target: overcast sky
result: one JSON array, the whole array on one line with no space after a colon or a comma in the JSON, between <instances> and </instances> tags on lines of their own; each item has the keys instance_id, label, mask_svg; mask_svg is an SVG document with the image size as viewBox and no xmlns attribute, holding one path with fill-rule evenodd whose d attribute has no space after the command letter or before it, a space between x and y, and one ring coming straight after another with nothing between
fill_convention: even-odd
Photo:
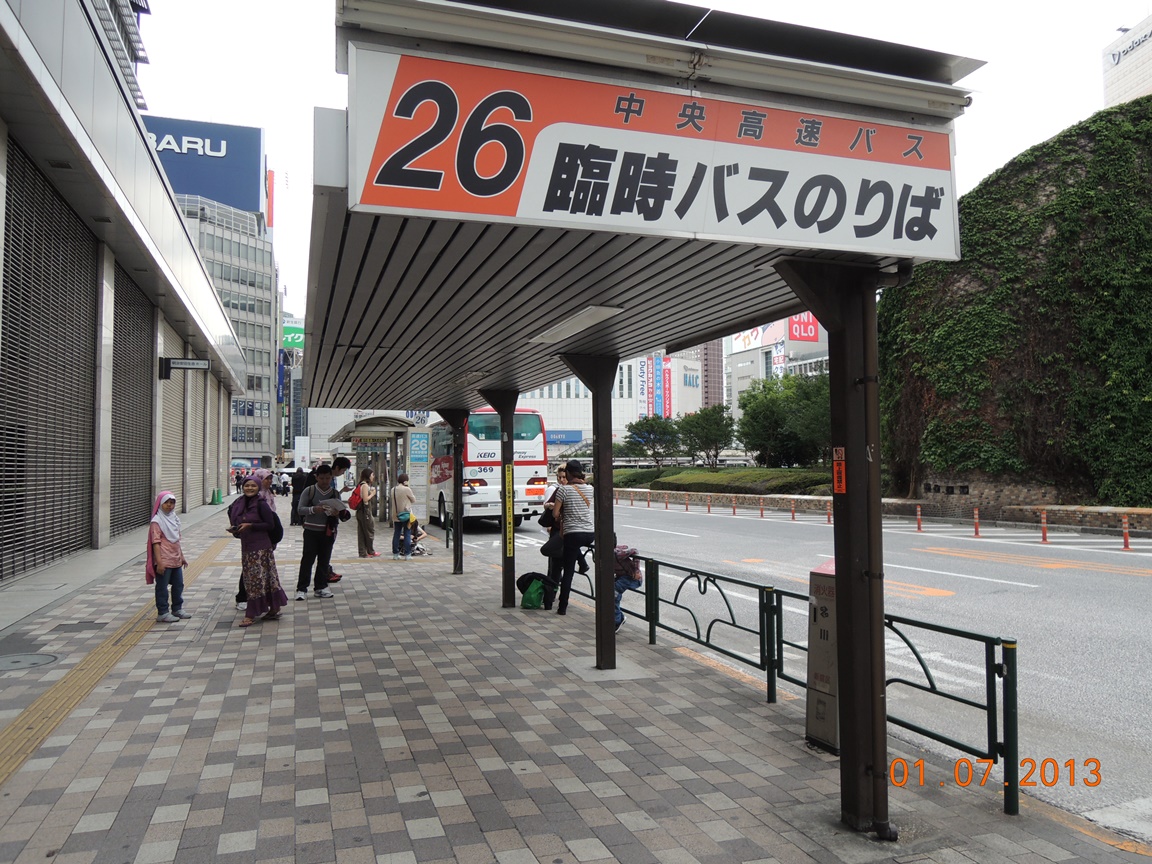
<instances>
[{"instance_id":1,"label":"overcast sky","mask_svg":"<svg viewBox=\"0 0 1152 864\"><path fill-rule=\"evenodd\" d=\"M949 4L911 0L810 0L804 3L757 0L715 0L714 8L916 46L986 61L987 65L958 84L973 91L973 105L955 122L957 191L964 193L1015 155L1102 109L1102 53L1119 36L1118 27L1133 27L1152 13L1152 0L1091 0L1066 4L1021 0L974 0ZM304 314L311 199L312 107L347 107L346 77L334 73L334 2L328 0L151 0L152 15L142 16L141 31L151 64L139 66L139 79L152 114L265 128L268 166L276 172L275 247L290 314Z\"/></svg>"}]
</instances>

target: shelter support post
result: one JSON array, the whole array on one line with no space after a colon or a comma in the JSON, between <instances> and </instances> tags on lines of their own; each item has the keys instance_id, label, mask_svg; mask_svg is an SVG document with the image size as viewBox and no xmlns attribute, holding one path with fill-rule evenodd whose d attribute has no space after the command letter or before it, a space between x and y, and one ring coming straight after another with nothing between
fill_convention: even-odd
<instances>
[{"instance_id":1,"label":"shelter support post","mask_svg":"<svg viewBox=\"0 0 1152 864\"><path fill-rule=\"evenodd\" d=\"M452 499L445 523L451 522L452 544L453 574L463 574L463 541L462 537L463 517L463 494L462 490L463 468L463 459L465 444L465 425L469 413L468 409L452 408L441 408L436 411L453 429L452 447ZM442 524L447 531L448 524Z\"/></svg>"},{"instance_id":2,"label":"shelter support post","mask_svg":"<svg viewBox=\"0 0 1152 864\"><path fill-rule=\"evenodd\" d=\"M793 258L775 262L776 270L825 327L829 344L831 436L834 476L833 492L838 654L838 698L840 729L841 820L856 831L875 831L881 839L897 839L888 814L888 764L885 683L883 581L876 314L876 292L886 277L874 268Z\"/></svg>"},{"instance_id":3,"label":"shelter support post","mask_svg":"<svg viewBox=\"0 0 1152 864\"><path fill-rule=\"evenodd\" d=\"M615 597L613 551L615 545L612 472L612 426L611 397L619 366L619 356L562 355L561 359L592 393L592 416L593 450L592 470L595 517L595 541L594 570L596 605L595 611L596 669L611 670L616 668L616 654L614 608Z\"/></svg>"},{"instance_id":4,"label":"shelter support post","mask_svg":"<svg viewBox=\"0 0 1152 864\"><path fill-rule=\"evenodd\" d=\"M479 391L480 395L499 414L501 429L501 492L502 502L501 511L502 543L502 608L516 607L514 529L515 490L514 477L514 425L516 404L519 395L517 391L484 389Z\"/></svg>"}]
</instances>

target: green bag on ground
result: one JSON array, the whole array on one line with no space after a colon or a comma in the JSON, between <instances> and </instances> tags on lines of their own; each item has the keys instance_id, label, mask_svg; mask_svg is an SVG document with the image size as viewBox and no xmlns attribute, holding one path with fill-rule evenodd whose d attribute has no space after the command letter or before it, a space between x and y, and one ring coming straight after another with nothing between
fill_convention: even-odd
<instances>
[{"instance_id":1,"label":"green bag on ground","mask_svg":"<svg viewBox=\"0 0 1152 864\"><path fill-rule=\"evenodd\" d=\"M521 605L522 609L537 609L541 608L543 601L543 583L538 579L534 579L523 593Z\"/></svg>"}]
</instances>

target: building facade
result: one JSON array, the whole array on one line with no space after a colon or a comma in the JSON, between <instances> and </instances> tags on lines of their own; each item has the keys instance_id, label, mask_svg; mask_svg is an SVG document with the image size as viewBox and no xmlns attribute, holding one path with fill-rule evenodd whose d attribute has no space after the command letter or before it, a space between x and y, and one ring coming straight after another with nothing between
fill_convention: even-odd
<instances>
[{"instance_id":1,"label":"building facade","mask_svg":"<svg viewBox=\"0 0 1152 864\"><path fill-rule=\"evenodd\" d=\"M732 416L737 420L742 414L739 405L740 395L751 387L756 379L780 377L787 375L816 375L828 372L828 354L827 333L811 313L802 313L781 321L739 332L732 337L732 349L728 358L728 388Z\"/></svg>"},{"instance_id":2,"label":"building facade","mask_svg":"<svg viewBox=\"0 0 1152 864\"><path fill-rule=\"evenodd\" d=\"M284 400L279 353L281 310L273 248L260 214L248 212L196 196L176 195L183 213L198 244L221 303L231 322L246 361L245 393L231 400L231 465L234 469L272 467L274 459L282 450L281 409Z\"/></svg>"},{"instance_id":3,"label":"building facade","mask_svg":"<svg viewBox=\"0 0 1152 864\"><path fill-rule=\"evenodd\" d=\"M1128 29L1104 50L1102 57L1105 107L1111 107L1152 93L1152 15L1134 27Z\"/></svg>"},{"instance_id":4,"label":"building facade","mask_svg":"<svg viewBox=\"0 0 1152 864\"><path fill-rule=\"evenodd\" d=\"M115 538L147 524L156 492L171 489L184 512L208 502L227 481L231 396L242 391L247 370L234 333L146 133L139 110L144 105L132 64L143 56L133 4L86 0L62 0L52 3L0 4L0 293L0 579L13 577L83 549L104 547ZM45 543L43 513L67 513L68 528Z\"/></svg>"},{"instance_id":5,"label":"building facade","mask_svg":"<svg viewBox=\"0 0 1152 864\"><path fill-rule=\"evenodd\" d=\"M152 115L143 116L148 139L159 158L207 266L218 295L236 333L247 364L244 396L232 399L231 466L238 470L272 466L281 449L281 410L283 391L279 375L281 327L280 295L272 243L272 219L267 190L263 129Z\"/></svg>"}]
</instances>

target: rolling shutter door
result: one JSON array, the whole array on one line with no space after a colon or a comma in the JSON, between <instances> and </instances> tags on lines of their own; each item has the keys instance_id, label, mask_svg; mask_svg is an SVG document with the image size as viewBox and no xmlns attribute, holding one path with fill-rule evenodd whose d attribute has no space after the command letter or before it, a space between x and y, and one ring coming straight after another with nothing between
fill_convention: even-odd
<instances>
[{"instance_id":1,"label":"rolling shutter door","mask_svg":"<svg viewBox=\"0 0 1152 864\"><path fill-rule=\"evenodd\" d=\"M178 510L185 511L189 503L185 500L183 487L184 465L185 383L185 372L177 371L167 381L160 381L161 399L161 466L160 471L161 489L171 491L178 498ZM182 339L167 321L161 321L162 343L161 356L182 358L184 354L184 344Z\"/></svg>"},{"instance_id":2,"label":"rolling shutter door","mask_svg":"<svg viewBox=\"0 0 1152 864\"><path fill-rule=\"evenodd\" d=\"M187 504L189 509L203 505L206 501L204 494L205 480L205 440L206 434L205 400L206 378L211 373L198 371L188 371L184 373L186 386L190 394L188 422L189 442L189 454Z\"/></svg>"},{"instance_id":3,"label":"rolling shutter door","mask_svg":"<svg viewBox=\"0 0 1152 864\"><path fill-rule=\"evenodd\" d=\"M7 182L0 345L0 580L91 546L94 473L94 411L96 331L96 239L11 137L8 142ZM66 522L69 530L52 532L51 542L46 542L45 514L55 514Z\"/></svg>"},{"instance_id":4,"label":"rolling shutter door","mask_svg":"<svg viewBox=\"0 0 1152 864\"><path fill-rule=\"evenodd\" d=\"M154 307L122 268L116 266L115 274L113 349L110 520L111 535L116 536L149 522L153 502L151 490L152 443L154 426L152 381L156 373Z\"/></svg>"}]
</instances>

